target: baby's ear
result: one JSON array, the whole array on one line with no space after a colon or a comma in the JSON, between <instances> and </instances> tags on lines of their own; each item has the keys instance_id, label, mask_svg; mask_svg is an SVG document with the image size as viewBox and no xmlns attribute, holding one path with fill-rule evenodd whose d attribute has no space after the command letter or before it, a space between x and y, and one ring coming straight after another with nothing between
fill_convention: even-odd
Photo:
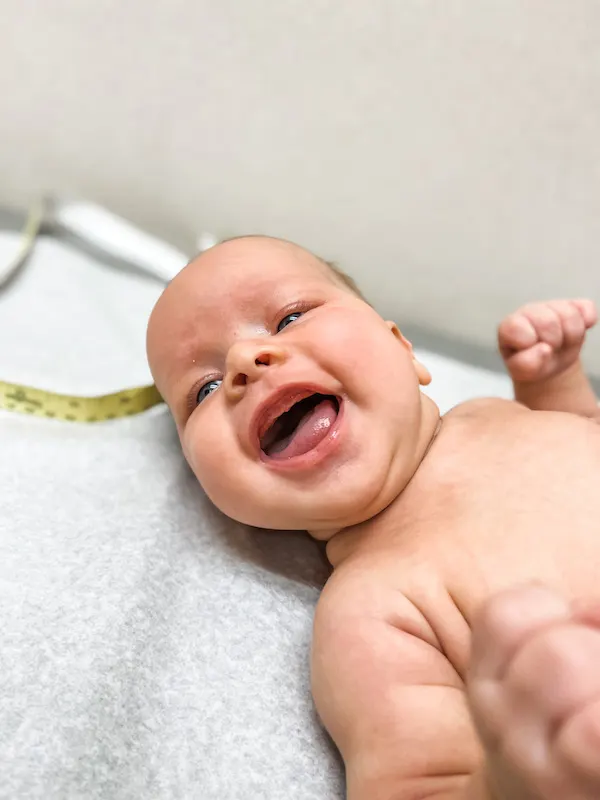
<instances>
[{"instance_id":1,"label":"baby's ear","mask_svg":"<svg viewBox=\"0 0 600 800\"><path fill-rule=\"evenodd\" d=\"M420 385L425 386L430 384L432 379L430 372L425 366L414 357L412 343L407 339L406 339L394 321L386 321L386 323L392 333L409 352L413 359L413 363Z\"/></svg>"}]
</instances>

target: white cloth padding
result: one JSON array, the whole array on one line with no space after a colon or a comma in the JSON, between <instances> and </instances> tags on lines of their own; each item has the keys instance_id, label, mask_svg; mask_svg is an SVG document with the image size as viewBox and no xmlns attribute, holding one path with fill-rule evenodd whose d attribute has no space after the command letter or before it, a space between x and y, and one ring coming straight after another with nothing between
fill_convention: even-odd
<instances>
[{"instance_id":1,"label":"white cloth padding","mask_svg":"<svg viewBox=\"0 0 600 800\"><path fill-rule=\"evenodd\" d=\"M3 645L0 649L0 798L8 800L178 800L339 800L344 796L341 764L314 715L310 694L308 661L313 610L328 570L318 546L302 534L278 534L249 530L224 518L211 507L184 463L172 423L164 406L137 417L87 427L0 412L0 603ZM98 393L150 380L144 353L145 322L159 287L148 281L100 265L59 242L43 239L22 274L0 296L0 378L65 392Z\"/></svg>"},{"instance_id":2,"label":"white cloth padding","mask_svg":"<svg viewBox=\"0 0 600 800\"><path fill-rule=\"evenodd\" d=\"M344 792L341 762L315 717L310 696L308 663L313 609L328 571L319 547L303 534L254 532L227 520L211 507L185 465L169 414L163 406L137 417L89 427L0 413L0 606L3 620L0 653L0 798L43 800L342 800ZM0 296L0 378L64 392L97 394L149 382L144 345L146 319L161 287L139 277L106 267L60 242L43 237L27 267ZM434 374L431 393L445 409L470 395L508 392L506 379L427 353L419 354ZM0 235L0 257L15 244L14 234Z\"/></svg>"}]
</instances>

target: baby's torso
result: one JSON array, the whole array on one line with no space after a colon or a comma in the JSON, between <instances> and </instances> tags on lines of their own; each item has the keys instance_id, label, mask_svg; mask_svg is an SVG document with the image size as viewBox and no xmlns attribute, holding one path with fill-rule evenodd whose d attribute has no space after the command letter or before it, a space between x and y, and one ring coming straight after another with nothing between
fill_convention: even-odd
<instances>
[{"instance_id":1,"label":"baby's torso","mask_svg":"<svg viewBox=\"0 0 600 800\"><path fill-rule=\"evenodd\" d=\"M600 592L600 425L571 415L529 411L506 401L482 401L461 407L447 415L437 440L401 499L378 518L351 532L338 546L348 552L334 578L364 585L366 598L374 597L378 608L392 615L395 599L400 591L420 609L458 672L464 673L468 658L470 622L481 602L506 587L536 580L552 586L568 597L591 596Z\"/></svg>"}]
</instances>

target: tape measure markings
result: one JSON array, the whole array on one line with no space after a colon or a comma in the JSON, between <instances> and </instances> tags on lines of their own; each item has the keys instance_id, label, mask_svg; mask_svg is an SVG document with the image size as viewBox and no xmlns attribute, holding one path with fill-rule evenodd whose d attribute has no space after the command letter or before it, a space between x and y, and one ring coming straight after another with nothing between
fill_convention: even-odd
<instances>
[{"instance_id":1,"label":"tape measure markings","mask_svg":"<svg viewBox=\"0 0 600 800\"><path fill-rule=\"evenodd\" d=\"M0 380L0 409L50 419L59 419L64 421L93 423L116 419L141 413L163 402L162 398L154 385L137 387L95 397L87 397L61 394L32 387ZM46 197L30 209L25 225L21 233L22 239L17 253L0 273L0 288L5 285L24 264L34 247L42 226L47 223L50 212L51 203Z\"/></svg>"},{"instance_id":2,"label":"tape measure markings","mask_svg":"<svg viewBox=\"0 0 600 800\"><path fill-rule=\"evenodd\" d=\"M92 423L117 419L141 413L163 402L162 398L154 385L150 385L128 389L109 394L92 397L61 394L23 385L0 381L0 409L51 419L59 419L64 421Z\"/></svg>"}]
</instances>

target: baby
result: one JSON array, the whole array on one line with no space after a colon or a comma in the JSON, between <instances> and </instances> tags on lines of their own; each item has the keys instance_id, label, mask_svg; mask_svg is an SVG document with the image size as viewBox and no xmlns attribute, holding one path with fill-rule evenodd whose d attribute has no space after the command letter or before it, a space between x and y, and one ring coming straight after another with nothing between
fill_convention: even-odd
<instances>
[{"instance_id":1,"label":"baby","mask_svg":"<svg viewBox=\"0 0 600 800\"><path fill-rule=\"evenodd\" d=\"M341 273L297 245L265 237L244 237L218 245L199 256L172 281L153 310L148 331L149 362L157 385L173 414L186 458L208 496L227 516L263 528L306 530L325 545L333 570L316 611L312 660L313 693L318 712L344 757L349 800L597 800L600 796L600 605L593 602L600 580L600 433L597 400L578 360L586 330L597 322L591 301L563 301L527 306L499 326L499 346L514 383L517 402L485 398L462 404L441 418L435 403L419 390L431 378L394 322L384 321Z\"/></svg>"}]
</instances>

